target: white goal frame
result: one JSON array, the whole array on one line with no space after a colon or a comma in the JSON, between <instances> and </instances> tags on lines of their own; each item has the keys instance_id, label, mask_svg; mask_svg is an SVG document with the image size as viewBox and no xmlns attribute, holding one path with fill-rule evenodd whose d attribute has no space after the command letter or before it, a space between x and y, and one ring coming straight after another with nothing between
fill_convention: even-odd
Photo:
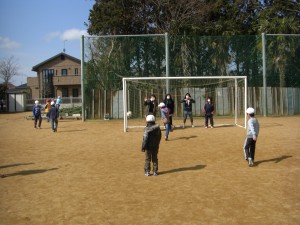
<instances>
[{"instance_id":1,"label":"white goal frame","mask_svg":"<svg viewBox=\"0 0 300 225\"><path fill-rule=\"evenodd\" d=\"M128 127L127 116L128 107L127 104L127 81L140 80L167 80L165 81L172 80L187 79L191 80L196 79L232 79L236 82L234 87L235 91L235 103L234 107L235 115L235 120L234 125L239 127L246 128L247 116L246 118L247 100L247 77L245 76L204 76L198 77L200 76L195 76L193 77L127 77L122 78L123 88L123 103L124 123L124 132L127 132ZM241 125L237 124L237 118L238 110L237 106L238 98L238 91L237 87L238 87L237 79L244 79L244 92L245 90L244 99L244 113L245 111L244 120L244 125Z\"/></svg>"}]
</instances>

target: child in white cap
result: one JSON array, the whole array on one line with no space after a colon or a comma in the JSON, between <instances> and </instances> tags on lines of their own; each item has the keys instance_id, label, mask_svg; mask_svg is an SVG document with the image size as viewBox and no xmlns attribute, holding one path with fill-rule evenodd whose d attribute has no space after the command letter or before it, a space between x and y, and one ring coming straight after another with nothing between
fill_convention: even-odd
<instances>
[{"instance_id":1,"label":"child in white cap","mask_svg":"<svg viewBox=\"0 0 300 225\"><path fill-rule=\"evenodd\" d=\"M146 155L144 167L145 176L150 176L150 170L151 166L150 164L152 160L153 166L153 175L156 176L158 175L158 156L157 158L161 136L161 130L159 124L155 124L155 119L154 115L148 115L146 118L146 122L147 122L146 126L144 129L143 139L142 146L142 152L145 152L145 157Z\"/></svg>"},{"instance_id":2,"label":"child in white cap","mask_svg":"<svg viewBox=\"0 0 300 225\"><path fill-rule=\"evenodd\" d=\"M259 123L257 119L255 117L255 112L254 108L251 108L251 107L246 110L248 122L247 123L247 134L244 145L244 152L245 158L248 162L248 164L250 167L254 166L254 161L256 144L259 132Z\"/></svg>"},{"instance_id":3,"label":"child in white cap","mask_svg":"<svg viewBox=\"0 0 300 225\"><path fill-rule=\"evenodd\" d=\"M165 129L165 139L167 142L169 134L169 133L171 130L170 118L169 114L169 110L163 102L161 102L158 106L160 109L161 114Z\"/></svg>"}]
</instances>

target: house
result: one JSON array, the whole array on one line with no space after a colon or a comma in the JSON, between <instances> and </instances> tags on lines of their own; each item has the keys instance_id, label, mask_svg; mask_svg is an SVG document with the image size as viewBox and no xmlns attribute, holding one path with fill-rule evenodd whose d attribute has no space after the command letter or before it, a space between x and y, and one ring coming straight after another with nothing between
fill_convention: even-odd
<instances>
[{"instance_id":1,"label":"house","mask_svg":"<svg viewBox=\"0 0 300 225\"><path fill-rule=\"evenodd\" d=\"M81 97L81 60L78 59L62 52L32 67L32 71L37 72L37 77L27 77L27 86L30 90L31 95L30 97L31 99L52 98L56 98L57 96L66 97Z\"/></svg>"},{"instance_id":2,"label":"house","mask_svg":"<svg viewBox=\"0 0 300 225\"><path fill-rule=\"evenodd\" d=\"M9 89L6 91L7 97L7 108L8 112L21 112L26 111L26 107L27 101L29 94L29 90L26 84L24 84L13 88Z\"/></svg>"}]
</instances>

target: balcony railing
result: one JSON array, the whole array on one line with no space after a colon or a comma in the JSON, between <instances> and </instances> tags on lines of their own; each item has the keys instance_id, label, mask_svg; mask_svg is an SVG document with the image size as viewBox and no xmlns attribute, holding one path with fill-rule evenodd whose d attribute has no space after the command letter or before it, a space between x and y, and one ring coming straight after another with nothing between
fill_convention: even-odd
<instances>
[{"instance_id":1,"label":"balcony railing","mask_svg":"<svg viewBox=\"0 0 300 225\"><path fill-rule=\"evenodd\" d=\"M65 85L81 85L81 76L77 75L68 75L66 76L54 76L53 79L53 84L54 86Z\"/></svg>"}]
</instances>

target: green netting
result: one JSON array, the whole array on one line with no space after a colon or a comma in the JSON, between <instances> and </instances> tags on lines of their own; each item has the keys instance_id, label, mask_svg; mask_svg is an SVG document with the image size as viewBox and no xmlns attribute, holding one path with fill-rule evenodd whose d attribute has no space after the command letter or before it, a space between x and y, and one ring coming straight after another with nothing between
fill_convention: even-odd
<instances>
[{"instance_id":1,"label":"green netting","mask_svg":"<svg viewBox=\"0 0 300 225\"><path fill-rule=\"evenodd\" d=\"M248 87L263 87L263 79L262 36L218 36L214 37L192 36L171 36L166 39L166 35L155 35L129 36L114 36L84 37L83 46L83 69L83 80L84 102L86 110L86 118L102 118L106 112L112 114L112 101L122 88L122 77L157 77L170 76L174 77L191 76L248 76ZM272 36L266 35L266 75L268 87L300 87L300 57L299 36ZM192 81L184 81L187 88L196 84ZM157 81L158 88L161 81ZM166 43L168 47L166 52ZM165 65L169 65L168 69Z\"/></svg>"}]
</instances>

